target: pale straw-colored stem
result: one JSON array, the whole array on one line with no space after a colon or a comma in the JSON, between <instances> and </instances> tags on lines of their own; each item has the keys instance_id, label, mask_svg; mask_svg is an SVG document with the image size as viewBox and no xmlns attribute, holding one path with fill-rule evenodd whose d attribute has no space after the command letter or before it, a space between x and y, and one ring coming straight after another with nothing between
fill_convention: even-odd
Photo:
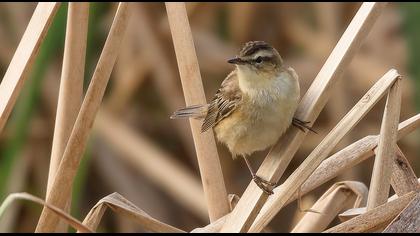
<instances>
[{"instance_id":1,"label":"pale straw-colored stem","mask_svg":"<svg viewBox=\"0 0 420 236\"><path fill-rule=\"evenodd\" d=\"M60 162L66 146L69 137L81 105L83 94L83 85L85 62L86 46L88 25L89 7L89 3L69 3L68 9L66 35L62 70L56 117L49 170L46 196L51 187L55 174ZM65 232L66 225L60 224L56 232ZM71 200L66 205L66 211L70 209Z\"/></svg>"},{"instance_id":2,"label":"pale straw-colored stem","mask_svg":"<svg viewBox=\"0 0 420 236\"><path fill-rule=\"evenodd\" d=\"M201 104L207 104L203 87L198 63L196 55L191 31L184 3L166 3L166 7L179 70L181 80L186 103L186 105ZM200 133L201 121L190 118L190 124L196 150L198 162L209 214L210 223L225 215L230 212L228 198L222 171L214 137L212 132L208 132Z\"/></svg>"},{"instance_id":3,"label":"pale straw-colored stem","mask_svg":"<svg viewBox=\"0 0 420 236\"><path fill-rule=\"evenodd\" d=\"M386 4L382 3L364 3L361 7L323 66L305 95L302 99L295 115L295 117L305 121L314 122L325 105L337 81L347 65L348 65L363 41ZM260 177L271 182L277 182L280 178L307 134L291 127L279 141L265 159L257 173ZM257 214L267 199L266 194L251 180L240 201L222 228L221 232L246 232L253 222Z\"/></svg>"},{"instance_id":4,"label":"pale straw-colored stem","mask_svg":"<svg viewBox=\"0 0 420 236\"><path fill-rule=\"evenodd\" d=\"M19 44L3 78L0 85L0 133L1 133L7 121L19 94L38 53L39 49L52 22L52 20L60 5L60 3L50 2L51 3L41 2L37 6Z\"/></svg>"},{"instance_id":5,"label":"pale straw-colored stem","mask_svg":"<svg viewBox=\"0 0 420 236\"><path fill-rule=\"evenodd\" d=\"M370 210L378 206L387 202L389 193L392 171L392 161L397 149L396 145L401 103L401 90L400 81L397 80L389 91L382 121L378 144L377 152L373 169L367 206L367 209Z\"/></svg>"},{"instance_id":6,"label":"pale straw-colored stem","mask_svg":"<svg viewBox=\"0 0 420 236\"><path fill-rule=\"evenodd\" d=\"M131 3L120 3L118 8L107 39L97 65L79 113L62 158L62 160L58 168L50 191L47 197L47 202L60 208L63 209L71 195L71 188L87 143L89 134L91 129L97 112L99 108L116 59L118 54L128 21L129 14L131 7ZM44 208L41 215L35 232L50 232L54 230L59 219L49 210Z\"/></svg>"}]
</instances>

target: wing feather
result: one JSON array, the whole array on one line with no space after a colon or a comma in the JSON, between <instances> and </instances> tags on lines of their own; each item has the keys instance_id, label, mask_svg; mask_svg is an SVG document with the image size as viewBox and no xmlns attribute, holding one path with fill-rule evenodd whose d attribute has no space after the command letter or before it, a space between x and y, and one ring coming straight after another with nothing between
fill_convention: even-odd
<instances>
[{"instance_id":1,"label":"wing feather","mask_svg":"<svg viewBox=\"0 0 420 236\"><path fill-rule=\"evenodd\" d=\"M222 83L220 89L216 93L209 105L207 113L202 125L201 132L204 132L218 124L222 120L230 115L238 106L242 99L241 92L239 86L236 70L233 70Z\"/></svg>"}]
</instances>

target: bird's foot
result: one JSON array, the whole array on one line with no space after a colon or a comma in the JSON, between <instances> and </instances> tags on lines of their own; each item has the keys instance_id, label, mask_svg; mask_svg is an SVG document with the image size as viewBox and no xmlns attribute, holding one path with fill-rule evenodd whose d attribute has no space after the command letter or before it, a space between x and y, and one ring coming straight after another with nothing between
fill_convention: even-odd
<instances>
[{"instance_id":1,"label":"bird's foot","mask_svg":"<svg viewBox=\"0 0 420 236\"><path fill-rule=\"evenodd\" d=\"M292 121L292 124L301 130L301 131L306 132L306 130L311 130L309 131L316 133L316 134L318 133L309 126L307 125L311 122L307 121L303 121L299 119L294 117Z\"/></svg>"},{"instance_id":2,"label":"bird's foot","mask_svg":"<svg viewBox=\"0 0 420 236\"><path fill-rule=\"evenodd\" d=\"M276 185L276 183L274 183L267 181L256 175L253 175L252 178L259 188L263 190L267 195L269 195L273 194L273 189Z\"/></svg>"}]
</instances>

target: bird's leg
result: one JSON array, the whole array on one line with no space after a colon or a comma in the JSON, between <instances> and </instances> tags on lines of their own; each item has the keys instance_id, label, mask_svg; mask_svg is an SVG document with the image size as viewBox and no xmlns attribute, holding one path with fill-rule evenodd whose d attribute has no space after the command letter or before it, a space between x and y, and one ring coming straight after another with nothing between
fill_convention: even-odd
<instances>
[{"instance_id":1,"label":"bird's leg","mask_svg":"<svg viewBox=\"0 0 420 236\"><path fill-rule=\"evenodd\" d=\"M301 187L299 187L298 190L297 194L298 194L297 198L299 211L302 212L310 212L319 214L323 214L320 212L316 211L312 209L303 209L301 205Z\"/></svg>"},{"instance_id":2,"label":"bird's leg","mask_svg":"<svg viewBox=\"0 0 420 236\"><path fill-rule=\"evenodd\" d=\"M262 177L257 176L247 158L248 157L242 156L244 159L250 172L251 172L252 178L259 188L263 190L266 194L270 195L273 194L272 188L276 186L276 183L272 183L268 181L261 178Z\"/></svg>"},{"instance_id":3,"label":"bird's leg","mask_svg":"<svg viewBox=\"0 0 420 236\"><path fill-rule=\"evenodd\" d=\"M309 130L317 134L317 132L311 128L311 127L306 124L308 124L311 122L307 121L303 121L299 119L294 117L292 121L292 124L298 128L302 131L304 132L306 131L305 129Z\"/></svg>"}]
</instances>

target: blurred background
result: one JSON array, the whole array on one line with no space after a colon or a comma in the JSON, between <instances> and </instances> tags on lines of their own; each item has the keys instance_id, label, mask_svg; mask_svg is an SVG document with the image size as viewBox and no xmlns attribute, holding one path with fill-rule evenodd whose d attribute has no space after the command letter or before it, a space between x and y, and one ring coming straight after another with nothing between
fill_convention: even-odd
<instances>
[{"instance_id":1,"label":"blurred background","mask_svg":"<svg viewBox=\"0 0 420 236\"><path fill-rule=\"evenodd\" d=\"M74 185L71 214L81 221L101 197L117 192L155 218L186 231L209 224L208 220L195 153L188 120L169 120L171 113L185 105L164 3L138 3L133 10L131 21L109 83ZM263 40L273 45L282 56L286 64L294 68L299 76L303 96L359 7L362 3L186 3L207 100L210 100L227 74L234 68L225 61L237 54L244 42L252 40ZM10 193L24 191L43 198L45 194L54 128L64 46L67 11L67 4L63 3L56 15L7 124L0 136L0 202ZM350 65L345 71L332 96L313 127L319 134L309 133L280 182L284 181L335 125L377 80L391 68L397 69L404 77L400 121L404 120L420 112L420 17L420 3L391 3L385 9ZM37 3L0 3L0 78L4 75ZM117 3L91 3L90 8L85 77L85 92L94 70L116 10ZM0 232L33 232L42 208L38 205L20 201L11 206L0 220ZM241 196L251 178L243 160L233 161L226 147L217 145L228 192ZM303 207L307 209L335 182L343 180L361 181L369 186L373 160L371 158L303 197ZM368 115L339 143L334 152L367 135L379 133L385 100L383 98ZM103 232L141 232L144 230L128 219L107 210L97 231ZM282 209L269 226L273 231L288 232L302 216L295 202ZM398 143L416 173L420 175L420 134L417 130ZM260 165L268 150L254 154L251 160L255 169ZM172 178L183 172L184 179Z\"/></svg>"}]
</instances>

